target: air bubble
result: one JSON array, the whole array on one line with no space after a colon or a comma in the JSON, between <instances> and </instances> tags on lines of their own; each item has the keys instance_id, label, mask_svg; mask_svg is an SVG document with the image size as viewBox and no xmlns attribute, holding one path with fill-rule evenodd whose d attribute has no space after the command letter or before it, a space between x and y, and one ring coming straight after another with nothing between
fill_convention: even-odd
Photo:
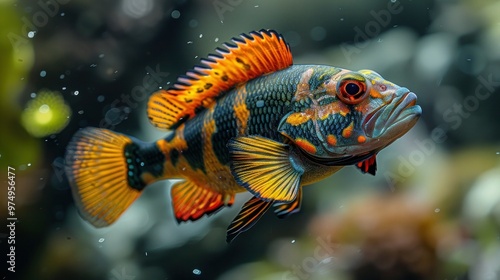
<instances>
[{"instance_id":1,"label":"air bubble","mask_svg":"<svg viewBox=\"0 0 500 280\"><path fill-rule=\"evenodd\" d=\"M201 275L201 270L197 269L193 269L193 274L197 275Z\"/></svg>"},{"instance_id":2,"label":"air bubble","mask_svg":"<svg viewBox=\"0 0 500 280\"><path fill-rule=\"evenodd\" d=\"M179 11L177 10L173 10L171 13L171 17L175 19L178 19L180 16L181 15Z\"/></svg>"},{"instance_id":3,"label":"air bubble","mask_svg":"<svg viewBox=\"0 0 500 280\"><path fill-rule=\"evenodd\" d=\"M29 39L30 38L34 38L35 34L36 36L36 31L29 31L27 35Z\"/></svg>"},{"instance_id":4,"label":"air bubble","mask_svg":"<svg viewBox=\"0 0 500 280\"><path fill-rule=\"evenodd\" d=\"M105 238L101 238L97 241L100 243L103 243L105 240Z\"/></svg>"},{"instance_id":5,"label":"air bubble","mask_svg":"<svg viewBox=\"0 0 500 280\"><path fill-rule=\"evenodd\" d=\"M46 77L47 72L44 70L43 69L40 73L40 77Z\"/></svg>"}]
</instances>

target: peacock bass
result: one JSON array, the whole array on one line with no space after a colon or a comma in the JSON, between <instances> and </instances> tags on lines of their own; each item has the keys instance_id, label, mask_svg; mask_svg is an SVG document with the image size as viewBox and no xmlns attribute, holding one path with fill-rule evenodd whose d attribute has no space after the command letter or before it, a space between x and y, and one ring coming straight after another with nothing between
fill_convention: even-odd
<instances>
[{"instance_id":1,"label":"peacock bass","mask_svg":"<svg viewBox=\"0 0 500 280\"><path fill-rule=\"evenodd\" d=\"M65 170L69 180L75 202L83 218L97 227L110 226L139 197L144 188L155 181L167 179L183 179L172 187L171 194L174 213L178 222L193 221L233 204L236 194L247 191L253 195L228 227L226 239L228 243L239 234L247 230L272 206L276 215L282 218L299 211L302 198L302 186L321 180L347 165L354 165L364 173L375 174L377 153L412 128L421 115L421 109L416 103L416 95L408 90L384 79L374 71L368 70L353 71L325 65L293 65L290 48L281 35L270 29L242 35L225 44L184 76L179 77L175 85L167 90L160 90L151 95L147 105L148 118L157 128L169 131L163 139L150 143L108 130L90 127L79 130L68 144Z\"/></svg>"}]
</instances>

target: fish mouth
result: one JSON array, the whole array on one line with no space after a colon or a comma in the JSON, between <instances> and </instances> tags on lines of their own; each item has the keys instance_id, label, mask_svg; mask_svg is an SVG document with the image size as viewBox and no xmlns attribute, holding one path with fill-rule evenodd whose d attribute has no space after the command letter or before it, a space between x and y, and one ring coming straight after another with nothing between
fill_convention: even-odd
<instances>
[{"instance_id":1,"label":"fish mouth","mask_svg":"<svg viewBox=\"0 0 500 280\"><path fill-rule=\"evenodd\" d=\"M404 134L414 125L421 115L422 111L420 106L416 105L417 97L413 92L407 92L393 99L390 103L385 106L382 106L369 114L365 119L363 123L363 127L366 135L371 138L378 138L383 135L389 137L398 137Z\"/></svg>"}]
</instances>

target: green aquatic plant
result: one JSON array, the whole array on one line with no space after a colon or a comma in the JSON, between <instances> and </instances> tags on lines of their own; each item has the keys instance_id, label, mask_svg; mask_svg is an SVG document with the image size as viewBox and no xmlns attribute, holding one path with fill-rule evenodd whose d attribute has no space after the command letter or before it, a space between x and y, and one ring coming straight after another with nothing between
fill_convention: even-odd
<instances>
[{"instance_id":1,"label":"green aquatic plant","mask_svg":"<svg viewBox=\"0 0 500 280\"><path fill-rule=\"evenodd\" d=\"M22 123L26 130L34 137L44 137L59 132L66 127L70 119L72 112L69 106L65 102L60 92L44 90L39 93L35 98L29 101L22 113L21 118Z\"/></svg>"}]
</instances>

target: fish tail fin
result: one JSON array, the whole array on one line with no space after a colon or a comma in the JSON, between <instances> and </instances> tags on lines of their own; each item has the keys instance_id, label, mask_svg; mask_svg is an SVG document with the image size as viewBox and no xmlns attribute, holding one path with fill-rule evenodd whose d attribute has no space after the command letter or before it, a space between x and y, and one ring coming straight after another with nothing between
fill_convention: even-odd
<instances>
[{"instance_id":1,"label":"fish tail fin","mask_svg":"<svg viewBox=\"0 0 500 280\"><path fill-rule=\"evenodd\" d=\"M141 194L143 187L155 180L151 179L159 176L162 171L162 154L154 144L140 142L125 135L113 132L109 130L89 127L79 130L73 137L68 145L65 159L65 170L71 186L74 199L81 216L96 227L102 227L107 226L115 222Z\"/></svg>"}]
</instances>

